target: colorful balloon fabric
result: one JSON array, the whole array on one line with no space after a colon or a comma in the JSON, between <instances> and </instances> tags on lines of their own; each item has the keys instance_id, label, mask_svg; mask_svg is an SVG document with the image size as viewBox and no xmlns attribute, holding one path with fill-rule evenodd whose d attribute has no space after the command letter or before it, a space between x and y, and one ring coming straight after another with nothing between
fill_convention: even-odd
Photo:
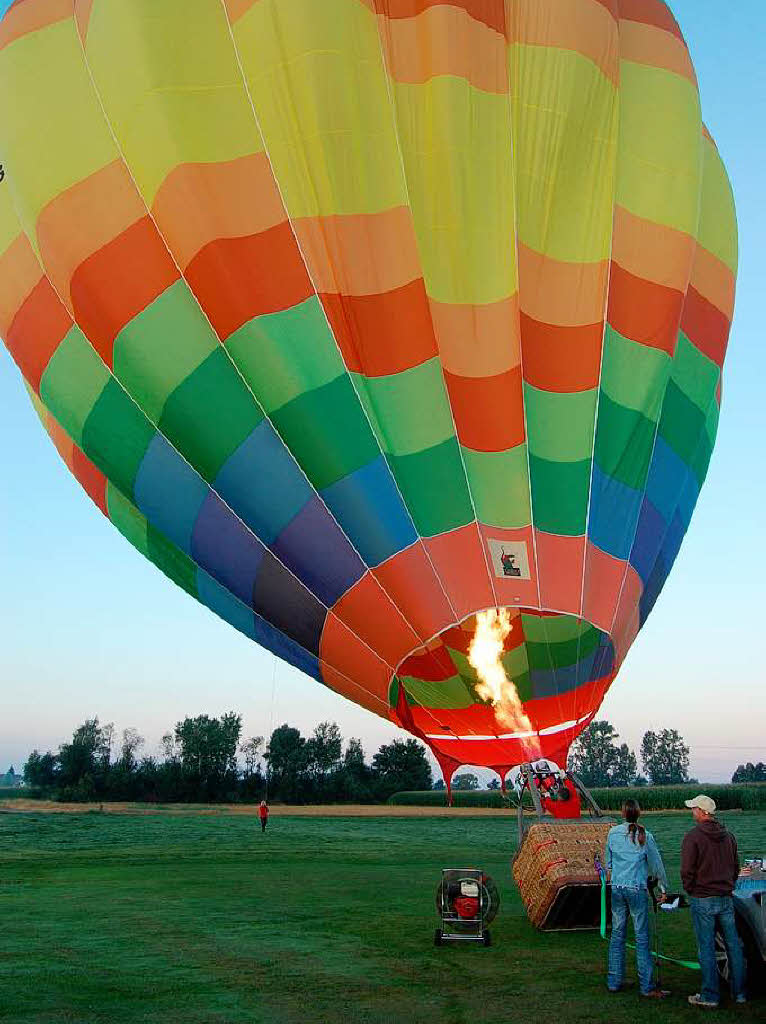
<instances>
[{"instance_id":1,"label":"colorful balloon fabric","mask_svg":"<svg viewBox=\"0 0 766 1024\"><path fill-rule=\"evenodd\" d=\"M571 741L589 723L664 585L690 520L714 444L735 286L737 242L733 194L715 145L702 123L696 78L681 32L666 4L655 0L15 0L0 22L0 333L26 380L36 410L72 473L118 530L177 584L255 641L349 699L426 739L449 773L460 762L506 769L529 755L529 738L501 730L466 658L477 610L509 607L513 625L502 656L546 755L562 764Z\"/></svg>"}]
</instances>

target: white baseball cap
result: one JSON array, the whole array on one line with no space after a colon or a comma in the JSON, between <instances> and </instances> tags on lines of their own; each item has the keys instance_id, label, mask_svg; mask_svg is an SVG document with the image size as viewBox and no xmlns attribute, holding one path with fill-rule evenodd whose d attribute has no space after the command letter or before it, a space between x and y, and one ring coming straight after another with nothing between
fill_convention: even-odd
<instances>
[{"instance_id":1,"label":"white baseball cap","mask_svg":"<svg viewBox=\"0 0 766 1024\"><path fill-rule=\"evenodd\" d=\"M687 808L697 808L709 814L714 814L716 810L716 804L713 799L705 795L701 794L692 799L684 801Z\"/></svg>"}]
</instances>

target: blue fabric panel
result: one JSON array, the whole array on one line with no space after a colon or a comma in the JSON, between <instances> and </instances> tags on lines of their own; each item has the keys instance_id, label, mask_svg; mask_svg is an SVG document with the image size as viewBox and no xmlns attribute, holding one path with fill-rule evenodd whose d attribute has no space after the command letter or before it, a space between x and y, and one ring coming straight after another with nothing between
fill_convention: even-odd
<instances>
[{"instance_id":1,"label":"blue fabric panel","mask_svg":"<svg viewBox=\"0 0 766 1024\"><path fill-rule=\"evenodd\" d=\"M214 483L214 488L266 545L270 545L290 521L312 499L313 491L268 420L263 420L223 465Z\"/></svg>"},{"instance_id":2,"label":"blue fabric panel","mask_svg":"<svg viewBox=\"0 0 766 1024\"><path fill-rule=\"evenodd\" d=\"M687 478L684 483L678 502L678 512L682 522L687 530L696 505L700 490L700 485L694 473L690 469L687 472Z\"/></svg>"},{"instance_id":3,"label":"blue fabric panel","mask_svg":"<svg viewBox=\"0 0 766 1024\"><path fill-rule=\"evenodd\" d=\"M193 531L191 555L198 565L247 605L251 605L256 576L265 554L264 548L221 500L211 492L202 507Z\"/></svg>"},{"instance_id":4,"label":"blue fabric panel","mask_svg":"<svg viewBox=\"0 0 766 1024\"><path fill-rule=\"evenodd\" d=\"M415 542L418 535L396 487L389 466L381 455L370 463L321 491L325 501L368 566L374 567Z\"/></svg>"},{"instance_id":5,"label":"blue fabric panel","mask_svg":"<svg viewBox=\"0 0 766 1024\"><path fill-rule=\"evenodd\" d=\"M662 542L667 526L666 520L661 516L649 499L645 496L642 507L635 540L630 557L630 563L636 570L645 586L646 585Z\"/></svg>"},{"instance_id":6,"label":"blue fabric panel","mask_svg":"<svg viewBox=\"0 0 766 1024\"><path fill-rule=\"evenodd\" d=\"M616 558L627 560L634 537L643 494L603 473L594 460L592 477L588 534L589 538L597 547Z\"/></svg>"},{"instance_id":7,"label":"blue fabric panel","mask_svg":"<svg viewBox=\"0 0 766 1024\"><path fill-rule=\"evenodd\" d=\"M191 553L192 532L201 507L209 491L208 485L159 433L150 443L139 467L134 486L134 496L137 507L159 531L187 554Z\"/></svg>"},{"instance_id":8,"label":"blue fabric panel","mask_svg":"<svg viewBox=\"0 0 766 1024\"><path fill-rule=\"evenodd\" d=\"M300 511L278 537L271 549L284 564L329 608L352 586L361 578L365 571L365 566L320 499L316 496Z\"/></svg>"},{"instance_id":9,"label":"blue fabric panel","mask_svg":"<svg viewBox=\"0 0 766 1024\"><path fill-rule=\"evenodd\" d=\"M681 482L686 477L688 467L658 433L647 480L646 494L654 507L663 517L666 522L670 522L675 510Z\"/></svg>"},{"instance_id":10,"label":"blue fabric panel","mask_svg":"<svg viewBox=\"0 0 766 1024\"><path fill-rule=\"evenodd\" d=\"M226 621L280 658L317 680L322 681L318 659L294 642L239 601L204 571L198 569L197 580L199 598L204 604Z\"/></svg>"}]
</instances>

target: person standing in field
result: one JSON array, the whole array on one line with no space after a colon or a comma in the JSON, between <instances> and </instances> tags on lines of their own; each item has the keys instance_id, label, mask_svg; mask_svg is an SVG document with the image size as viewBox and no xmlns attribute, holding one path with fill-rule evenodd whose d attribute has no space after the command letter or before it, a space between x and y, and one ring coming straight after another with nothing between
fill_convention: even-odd
<instances>
[{"instance_id":1,"label":"person standing in field","mask_svg":"<svg viewBox=\"0 0 766 1024\"><path fill-rule=\"evenodd\" d=\"M265 800L262 800L259 805L258 814L260 821L262 833L265 833L269 815L269 808Z\"/></svg>"},{"instance_id":2,"label":"person standing in field","mask_svg":"<svg viewBox=\"0 0 766 1024\"><path fill-rule=\"evenodd\" d=\"M739 860L736 838L715 818L716 804L709 796L700 795L684 803L691 810L696 826L683 837L681 852L681 878L683 886L689 896L702 976L701 992L687 997L691 1005L712 1008L718 1006L720 995L715 949L715 936L717 928L723 936L731 969L732 996L737 1003L746 1003L744 958L736 925L732 893L739 875Z\"/></svg>"},{"instance_id":3,"label":"person standing in field","mask_svg":"<svg viewBox=\"0 0 766 1024\"><path fill-rule=\"evenodd\" d=\"M626 800L622 812L624 823L613 827L608 834L606 849L606 868L611 878L612 933L609 946L607 987L609 992L617 993L623 988L625 968L625 954L628 916L632 917L635 936L637 967L641 995L649 998L662 999L671 993L657 987L654 978L654 967L650 949L648 886L649 874L658 878L660 891L666 894L668 886L664 865L652 834L639 824L640 808L636 800Z\"/></svg>"}]
</instances>

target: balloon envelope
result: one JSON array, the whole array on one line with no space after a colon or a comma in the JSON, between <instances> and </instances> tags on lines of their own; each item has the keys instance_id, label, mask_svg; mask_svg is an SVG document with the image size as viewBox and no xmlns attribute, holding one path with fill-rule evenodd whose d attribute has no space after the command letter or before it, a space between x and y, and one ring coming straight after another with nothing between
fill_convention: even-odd
<instances>
[{"instance_id":1,"label":"balloon envelope","mask_svg":"<svg viewBox=\"0 0 766 1024\"><path fill-rule=\"evenodd\" d=\"M722 369L733 307L738 243L732 193L716 147L702 123L695 74L678 25L660 0L240 0L16 0L0 25L0 331L66 464L119 531L175 582L255 641L350 699L424 737L448 769L460 762L506 768L530 755L529 737L501 728L490 703L478 696L468 653L477 610L507 607L513 624L501 655L545 755L562 763L571 741L591 719L666 581L691 517L714 444Z\"/></svg>"}]
</instances>

